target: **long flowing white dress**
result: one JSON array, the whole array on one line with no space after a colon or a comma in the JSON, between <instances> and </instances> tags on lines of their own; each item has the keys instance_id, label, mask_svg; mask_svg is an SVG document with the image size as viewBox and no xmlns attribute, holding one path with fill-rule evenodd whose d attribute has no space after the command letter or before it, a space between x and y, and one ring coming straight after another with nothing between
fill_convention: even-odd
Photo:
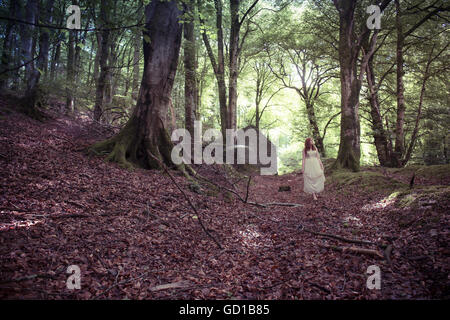
<instances>
[{"instance_id":1,"label":"long flowing white dress","mask_svg":"<svg viewBox=\"0 0 450 320\"><path fill-rule=\"evenodd\" d=\"M304 170L303 176L304 178L304 192L309 194L322 192L324 188L325 177L319 161L319 155L317 150L307 150L306 155L303 152Z\"/></svg>"}]
</instances>

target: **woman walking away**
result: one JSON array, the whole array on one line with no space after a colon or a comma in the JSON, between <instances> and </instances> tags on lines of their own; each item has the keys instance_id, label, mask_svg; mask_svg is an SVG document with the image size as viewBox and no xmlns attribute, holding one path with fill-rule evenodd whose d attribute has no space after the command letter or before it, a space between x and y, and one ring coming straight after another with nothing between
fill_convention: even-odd
<instances>
[{"instance_id":1,"label":"woman walking away","mask_svg":"<svg viewBox=\"0 0 450 320\"><path fill-rule=\"evenodd\" d=\"M302 172L304 180L304 192L313 195L314 200L318 200L316 194L323 191L325 178L324 173L324 168L322 163L320 159L320 155L311 138L307 138L305 141L305 148L303 149L302 168Z\"/></svg>"}]
</instances>

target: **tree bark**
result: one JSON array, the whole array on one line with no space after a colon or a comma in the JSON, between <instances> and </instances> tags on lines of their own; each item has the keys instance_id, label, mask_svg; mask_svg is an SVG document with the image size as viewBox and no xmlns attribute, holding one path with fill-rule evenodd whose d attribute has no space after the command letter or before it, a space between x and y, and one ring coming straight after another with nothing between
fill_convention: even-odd
<instances>
[{"instance_id":1,"label":"tree bark","mask_svg":"<svg viewBox=\"0 0 450 320\"><path fill-rule=\"evenodd\" d=\"M49 41L50 35L48 29L40 29L39 46L39 54L37 59L36 68L34 68L29 79L27 86L27 90L28 94L32 94L37 89L41 75L45 72L48 63ZM52 20L52 15L54 0L48 0L45 7L45 11L42 12L40 20L46 23L51 24Z\"/></svg>"},{"instance_id":2,"label":"tree bark","mask_svg":"<svg viewBox=\"0 0 450 320\"><path fill-rule=\"evenodd\" d=\"M13 56L13 39L16 37L14 31L15 26L13 21L8 21L5 32L5 36L3 44L3 51L0 60L0 91L6 88L8 83L9 77L9 73L1 74L7 70L12 61L11 60ZM9 8L9 13L11 17L16 17L16 13L20 10L20 6L18 1L10 1Z\"/></svg>"},{"instance_id":3,"label":"tree bark","mask_svg":"<svg viewBox=\"0 0 450 320\"><path fill-rule=\"evenodd\" d=\"M404 62L403 53L404 41L405 37L404 37L401 19L401 9L400 5L399 0L395 0L396 12L397 47L396 50L397 72L397 117L395 135L395 153L393 159L395 167L401 167L403 164L401 158L405 151L404 142L404 130L405 114L406 108L404 96L404 88L403 77L404 73L403 66Z\"/></svg>"},{"instance_id":4,"label":"tree bark","mask_svg":"<svg viewBox=\"0 0 450 320\"><path fill-rule=\"evenodd\" d=\"M137 33L136 34L134 40L133 66L132 89L132 99L137 102L139 91L139 82L140 70L139 66L140 60L141 47L142 43L142 38L141 34Z\"/></svg>"},{"instance_id":5,"label":"tree bark","mask_svg":"<svg viewBox=\"0 0 450 320\"><path fill-rule=\"evenodd\" d=\"M359 50L355 45L354 24L354 14L357 1L353 0L342 0L336 1L340 19L339 48L340 75L341 85L341 123L340 144L336 163L338 167L348 168L358 172L360 163L360 136L359 107L359 97L361 85L358 77L357 68L357 61Z\"/></svg>"},{"instance_id":6,"label":"tree bark","mask_svg":"<svg viewBox=\"0 0 450 320\"><path fill-rule=\"evenodd\" d=\"M36 22L36 18L38 13L39 0L28 0L26 5L25 12L25 21L30 24L24 24L20 26L21 32L21 37L22 41L21 46L21 54L23 61L23 63L27 63L25 67L25 84L28 84L30 78L33 72L34 68L34 62L32 62L33 56L33 35L35 28L33 24Z\"/></svg>"},{"instance_id":7,"label":"tree bark","mask_svg":"<svg viewBox=\"0 0 450 320\"><path fill-rule=\"evenodd\" d=\"M228 90L229 88L228 101L228 129L236 129L237 115L236 111L237 107L237 90L238 68L239 44L240 23L239 18L239 12L240 0L230 0L230 7L231 25L229 57L229 83Z\"/></svg>"},{"instance_id":8,"label":"tree bark","mask_svg":"<svg viewBox=\"0 0 450 320\"><path fill-rule=\"evenodd\" d=\"M77 32L73 30L69 30L69 35L67 51L67 55L66 88L66 113L70 113L74 111L74 101L73 88L75 80L74 67L75 69L75 47L74 49L75 41L75 32Z\"/></svg>"},{"instance_id":9,"label":"tree bark","mask_svg":"<svg viewBox=\"0 0 450 320\"><path fill-rule=\"evenodd\" d=\"M100 49L99 61L100 73L97 79L96 86L96 95L94 107L94 121L100 122L102 118L103 110L103 105L105 94L105 89L107 84L108 68L107 64L109 55L110 32L107 27L107 20L109 16L109 0L101 0L100 17L100 24L103 28L101 32L101 43L99 43L99 51Z\"/></svg>"},{"instance_id":10,"label":"tree bark","mask_svg":"<svg viewBox=\"0 0 450 320\"><path fill-rule=\"evenodd\" d=\"M182 26L178 21L181 13L177 6L176 1L153 1L145 8L146 24L146 31L144 31L144 38L149 38L150 42L143 41L144 51L144 70L137 104L130 119L125 126L116 136L92 146L91 151L95 153L102 152L109 152L108 160L117 162L123 166L128 167L139 166L145 168L160 168L160 164L154 157L170 165L172 164L171 157L172 144L164 124L170 101L170 97L176 72L182 36Z\"/></svg>"},{"instance_id":11,"label":"tree bark","mask_svg":"<svg viewBox=\"0 0 450 320\"><path fill-rule=\"evenodd\" d=\"M216 18L217 46L217 62L213 52L212 47L206 34L205 30L201 30L202 38L204 43L217 81L219 98L220 118L222 135L225 143L226 135L226 130L228 122L227 93L226 94L225 72L224 49L224 42L222 22L222 0L215 0ZM199 19L201 24L205 24L201 16ZM200 0L198 0L196 4L200 5Z\"/></svg>"},{"instance_id":12,"label":"tree bark","mask_svg":"<svg viewBox=\"0 0 450 320\"><path fill-rule=\"evenodd\" d=\"M374 141L375 146L377 151L377 155L381 166L392 166L391 162L391 158L393 151L388 139L387 134L384 128L383 121L380 110L380 104L379 100L378 89L379 85L376 85L375 81L375 77L373 63L373 56L368 60L366 75L367 79L370 108L370 112L372 121L372 126Z\"/></svg>"},{"instance_id":13,"label":"tree bark","mask_svg":"<svg viewBox=\"0 0 450 320\"><path fill-rule=\"evenodd\" d=\"M185 7L187 16L187 20L184 24L184 57L185 79L185 127L193 138L194 134L194 124L195 118L197 85L196 74L196 48L194 28L194 16L192 7L188 2Z\"/></svg>"}]
</instances>

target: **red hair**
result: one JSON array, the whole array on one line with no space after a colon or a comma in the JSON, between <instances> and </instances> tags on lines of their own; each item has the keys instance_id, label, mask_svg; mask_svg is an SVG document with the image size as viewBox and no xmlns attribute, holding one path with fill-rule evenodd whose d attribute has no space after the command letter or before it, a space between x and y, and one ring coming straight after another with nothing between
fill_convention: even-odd
<instances>
[{"instance_id":1,"label":"red hair","mask_svg":"<svg viewBox=\"0 0 450 320\"><path fill-rule=\"evenodd\" d=\"M305 141L305 151L314 150L316 150L316 148L311 138L307 138Z\"/></svg>"}]
</instances>

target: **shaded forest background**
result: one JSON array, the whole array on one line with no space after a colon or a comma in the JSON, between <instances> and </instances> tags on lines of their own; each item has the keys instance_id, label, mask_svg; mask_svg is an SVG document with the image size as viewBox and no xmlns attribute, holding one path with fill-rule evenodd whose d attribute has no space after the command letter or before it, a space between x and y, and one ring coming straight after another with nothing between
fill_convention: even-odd
<instances>
[{"instance_id":1,"label":"shaded forest background","mask_svg":"<svg viewBox=\"0 0 450 320\"><path fill-rule=\"evenodd\" d=\"M386 1L382 2L381 30L368 30L366 26L368 1L351 1L353 7L344 8L343 1L261 1L188 1L177 4L183 13L180 18L184 28L179 59L165 125L169 132L182 126L192 131L194 119L202 121L204 130L211 128L242 128L252 125L263 131L278 147L280 173L289 172L299 167L302 144L306 137L313 136L323 157L336 158L341 144L340 131L353 130L354 140L360 143L357 165L340 161L342 166L356 168L361 164L401 167L408 163L429 165L449 163L449 91L448 4L444 1ZM1 92L25 96L25 111L36 117L33 106L54 105L67 114L79 114L104 125L121 127L128 121L137 102L144 67L143 44L152 41L145 33L145 1L96 1L21 0L0 2L0 43L1 49L0 84ZM356 102L341 101L341 87L342 77L343 65L355 71L360 89L350 89L357 91ZM66 29L66 23L73 11L66 11L70 5L79 5L81 30ZM349 20L354 26L350 33L356 44L353 48L345 48L340 42L344 37L340 35ZM356 118L342 121L342 107L345 103ZM346 9L352 16L341 17ZM349 129L342 127L351 122Z\"/></svg>"}]
</instances>

